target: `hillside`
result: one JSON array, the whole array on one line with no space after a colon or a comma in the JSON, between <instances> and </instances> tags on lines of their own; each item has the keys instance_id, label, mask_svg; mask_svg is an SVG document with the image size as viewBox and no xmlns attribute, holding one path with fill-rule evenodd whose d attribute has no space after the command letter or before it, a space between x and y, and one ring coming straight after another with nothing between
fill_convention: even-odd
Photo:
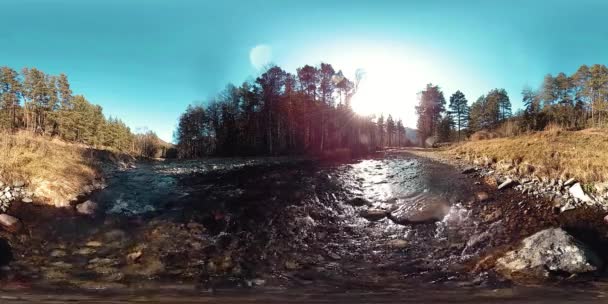
<instances>
[{"instance_id":1,"label":"hillside","mask_svg":"<svg viewBox=\"0 0 608 304\"><path fill-rule=\"evenodd\" d=\"M84 145L72 144L56 139L39 136L33 136L22 133L17 135L4 134L0 135L0 182L4 185L23 185L26 196L36 202L62 207L66 207L81 194L92 191L93 189L103 187L103 171L111 169L132 160L130 156L110 150L93 149Z\"/></svg>"},{"instance_id":2,"label":"hillside","mask_svg":"<svg viewBox=\"0 0 608 304\"><path fill-rule=\"evenodd\" d=\"M588 184L608 181L608 135L604 130L594 129L587 129L579 131L570 131L538 132L531 134L513 137L466 142L446 148L445 153L451 154L479 164L490 165L494 164L497 169L522 175L526 174L541 177L560 179L564 180L573 177Z\"/></svg>"}]
</instances>

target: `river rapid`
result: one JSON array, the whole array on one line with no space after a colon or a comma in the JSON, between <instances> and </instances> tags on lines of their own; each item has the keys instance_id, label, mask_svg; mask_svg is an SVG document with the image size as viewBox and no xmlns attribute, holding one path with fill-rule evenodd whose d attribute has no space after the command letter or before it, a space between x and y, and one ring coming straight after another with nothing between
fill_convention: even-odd
<instances>
[{"instance_id":1,"label":"river rapid","mask_svg":"<svg viewBox=\"0 0 608 304\"><path fill-rule=\"evenodd\" d=\"M59 303L74 301L85 303L146 302L171 303L285 303L455 302L536 302L595 301L604 298L603 280L524 287L513 285L479 263L481 259L494 252L507 249L521 238L558 223L550 208L510 190L499 192L474 175L465 175L460 168L403 151L391 151L346 163L330 163L290 158L220 159L180 162L144 162L131 169L115 172L107 178L108 187L85 198L100 205L95 216L81 216L72 211L18 204L11 211L24 221L24 233L0 235L6 242L3 259L10 257L10 262L2 268L0 300L4 303L44 302ZM482 201L478 199L480 191L487 193L491 199Z\"/></svg>"}]
</instances>

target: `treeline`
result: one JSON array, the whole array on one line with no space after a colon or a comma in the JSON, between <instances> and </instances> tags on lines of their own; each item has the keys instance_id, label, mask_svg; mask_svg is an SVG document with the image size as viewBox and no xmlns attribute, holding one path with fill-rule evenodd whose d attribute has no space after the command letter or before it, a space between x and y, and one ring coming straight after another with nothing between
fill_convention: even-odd
<instances>
[{"instance_id":1,"label":"treeline","mask_svg":"<svg viewBox=\"0 0 608 304\"><path fill-rule=\"evenodd\" d=\"M522 95L524 108L512 115L511 102L505 89L495 89L480 97L470 105L462 92L458 91L451 96L448 110L443 93L438 86L430 84L419 94L419 104L416 108L418 115L418 131L422 141L432 136L441 141L449 141L463 139L475 132L483 130L498 131L506 135L514 135L526 132L543 130L549 126L557 126L564 129L575 130L592 127L608 127L608 68L604 65L596 64L590 67L583 64L572 76L561 72L555 76L548 74L539 89L523 88Z\"/></svg>"},{"instance_id":2,"label":"treeline","mask_svg":"<svg viewBox=\"0 0 608 304\"><path fill-rule=\"evenodd\" d=\"M66 74L54 75L49 75L35 68L24 68L20 73L9 67L0 67L0 131L7 132L25 131L44 136L58 137L69 142L80 143L97 147L109 147L125 152L133 153L144 156L158 155L163 143L155 134L133 134L125 123L118 119L110 117L105 117L100 106L92 104L83 95L74 95Z\"/></svg>"},{"instance_id":3,"label":"treeline","mask_svg":"<svg viewBox=\"0 0 608 304\"><path fill-rule=\"evenodd\" d=\"M502 123L510 119L512 115L512 108L510 100L506 90L502 89L493 89L485 95L481 96L469 106L468 101L465 96L461 91L457 91L451 95L447 110L446 107L446 100L440 87L429 83L426 88L419 94L419 103L416 107L416 111L418 115L418 120L417 127L422 146L425 144L426 139L433 137L438 141L448 141L464 139L472 133L479 130L496 128Z\"/></svg>"},{"instance_id":4,"label":"treeline","mask_svg":"<svg viewBox=\"0 0 608 304\"><path fill-rule=\"evenodd\" d=\"M175 135L180 158L193 158L212 154L228 156L247 155L321 154L339 151L355 155L369 152L379 146L388 146L406 145L405 128L400 120L395 121L391 115L385 117L361 116L352 111L350 104L365 73L357 71L353 82L344 76L341 71L335 71L331 64L322 63L318 67L307 65L297 69L296 75L289 73L277 66L270 67L253 82L246 82L239 86L229 85L215 98L209 101L205 107L201 105L189 106L181 116Z\"/></svg>"}]
</instances>

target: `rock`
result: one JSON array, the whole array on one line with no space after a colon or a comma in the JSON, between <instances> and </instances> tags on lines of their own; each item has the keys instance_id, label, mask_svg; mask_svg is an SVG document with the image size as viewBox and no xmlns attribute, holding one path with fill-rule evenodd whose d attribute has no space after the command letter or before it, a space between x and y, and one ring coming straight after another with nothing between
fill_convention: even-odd
<instances>
[{"instance_id":1,"label":"rock","mask_svg":"<svg viewBox=\"0 0 608 304\"><path fill-rule=\"evenodd\" d=\"M102 245L102 243L98 241L90 241L86 243L85 246L90 247L101 247Z\"/></svg>"},{"instance_id":2,"label":"rock","mask_svg":"<svg viewBox=\"0 0 608 304\"><path fill-rule=\"evenodd\" d=\"M569 186L575 183L577 181L573 178L568 179L566 182L564 182L563 186Z\"/></svg>"},{"instance_id":3,"label":"rock","mask_svg":"<svg viewBox=\"0 0 608 304\"><path fill-rule=\"evenodd\" d=\"M437 145L437 139L439 139L435 136L434 136L427 138L425 141L425 147L435 147L436 143Z\"/></svg>"},{"instance_id":4,"label":"rock","mask_svg":"<svg viewBox=\"0 0 608 304\"><path fill-rule=\"evenodd\" d=\"M514 181L511 179L507 179L507 180L500 184L497 188L499 190L506 189L504 188L508 187L513 184Z\"/></svg>"},{"instance_id":5,"label":"rock","mask_svg":"<svg viewBox=\"0 0 608 304\"><path fill-rule=\"evenodd\" d=\"M95 212L97 208L97 204L89 200L88 200L83 203L76 205L76 209L78 213L86 215L93 215Z\"/></svg>"},{"instance_id":6,"label":"rock","mask_svg":"<svg viewBox=\"0 0 608 304\"><path fill-rule=\"evenodd\" d=\"M476 170L476 168L472 167L468 167L462 170L462 174L470 174L475 172Z\"/></svg>"},{"instance_id":7,"label":"rock","mask_svg":"<svg viewBox=\"0 0 608 304\"><path fill-rule=\"evenodd\" d=\"M88 247L84 247L86 248L82 248L76 251L75 253L81 255L89 255L94 253L95 251L95 249Z\"/></svg>"},{"instance_id":8,"label":"rock","mask_svg":"<svg viewBox=\"0 0 608 304\"><path fill-rule=\"evenodd\" d=\"M361 212L360 215L361 216L366 219L370 221L376 221L380 220L384 218L388 215L388 212L384 210L376 209L366 209Z\"/></svg>"},{"instance_id":9,"label":"rock","mask_svg":"<svg viewBox=\"0 0 608 304\"><path fill-rule=\"evenodd\" d=\"M21 188L21 187L25 186L25 182L23 181L16 181L13 183L13 187L17 188Z\"/></svg>"},{"instance_id":10,"label":"rock","mask_svg":"<svg viewBox=\"0 0 608 304\"><path fill-rule=\"evenodd\" d=\"M560 228L551 228L539 232L523 240L520 245L519 249L508 252L496 261L496 270L507 278L518 281L542 280L557 275L566 275L587 273L596 271L602 267L602 260L586 246L575 239L565 231Z\"/></svg>"},{"instance_id":11,"label":"rock","mask_svg":"<svg viewBox=\"0 0 608 304\"><path fill-rule=\"evenodd\" d=\"M346 204L359 207L362 206L368 206L373 204L367 200L363 198L358 197L347 201Z\"/></svg>"},{"instance_id":12,"label":"rock","mask_svg":"<svg viewBox=\"0 0 608 304\"><path fill-rule=\"evenodd\" d=\"M141 250L139 250L128 254L127 257L127 261L130 263L134 263L138 261L142 255L143 254Z\"/></svg>"},{"instance_id":13,"label":"rock","mask_svg":"<svg viewBox=\"0 0 608 304\"><path fill-rule=\"evenodd\" d=\"M20 220L14 217L7 214L0 214L0 226L1 226L6 230L10 232L15 233L19 231L21 227L21 223Z\"/></svg>"},{"instance_id":14,"label":"rock","mask_svg":"<svg viewBox=\"0 0 608 304\"><path fill-rule=\"evenodd\" d=\"M450 210L449 202L445 199L441 197L428 194L423 195L406 201L388 215L389 219L398 224L404 225L421 224L434 223L443 220Z\"/></svg>"},{"instance_id":15,"label":"rock","mask_svg":"<svg viewBox=\"0 0 608 304\"><path fill-rule=\"evenodd\" d=\"M490 197L488 193L483 191L475 193L475 196L478 202L483 202L489 200Z\"/></svg>"},{"instance_id":16,"label":"rock","mask_svg":"<svg viewBox=\"0 0 608 304\"><path fill-rule=\"evenodd\" d=\"M59 249L54 249L56 250L51 251L50 256L53 257L63 257L67 255L68 254L64 251Z\"/></svg>"},{"instance_id":17,"label":"rock","mask_svg":"<svg viewBox=\"0 0 608 304\"><path fill-rule=\"evenodd\" d=\"M289 260L285 262L285 268L289 270L295 270L299 268L299 266L297 262L290 260Z\"/></svg>"},{"instance_id":18,"label":"rock","mask_svg":"<svg viewBox=\"0 0 608 304\"><path fill-rule=\"evenodd\" d=\"M586 203L592 202L592 199L588 196L586 195L581 186L580 183L575 183L569 190L569 192L572 196L573 197L582 201Z\"/></svg>"},{"instance_id":19,"label":"rock","mask_svg":"<svg viewBox=\"0 0 608 304\"><path fill-rule=\"evenodd\" d=\"M398 239L394 239L387 242L387 245L391 248L398 249L402 249L407 247L409 243L405 240Z\"/></svg>"},{"instance_id":20,"label":"rock","mask_svg":"<svg viewBox=\"0 0 608 304\"><path fill-rule=\"evenodd\" d=\"M25 203L32 203L33 201L32 199L28 197L23 197L21 201Z\"/></svg>"}]
</instances>

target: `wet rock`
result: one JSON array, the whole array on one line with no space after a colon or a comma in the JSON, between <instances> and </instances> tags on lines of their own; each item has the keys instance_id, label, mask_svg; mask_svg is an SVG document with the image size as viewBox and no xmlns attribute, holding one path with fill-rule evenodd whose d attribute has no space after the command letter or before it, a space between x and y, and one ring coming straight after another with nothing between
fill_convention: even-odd
<instances>
[{"instance_id":1,"label":"wet rock","mask_svg":"<svg viewBox=\"0 0 608 304\"><path fill-rule=\"evenodd\" d=\"M141 250L139 250L128 254L127 257L127 261L130 263L134 263L138 261L142 255L143 254Z\"/></svg>"},{"instance_id":2,"label":"wet rock","mask_svg":"<svg viewBox=\"0 0 608 304\"><path fill-rule=\"evenodd\" d=\"M363 198L357 197L358 198L354 198L347 201L346 203L350 205L359 207L362 206L368 206L373 204L367 200Z\"/></svg>"},{"instance_id":3,"label":"wet rock","mask_svg":"<svg viewBox=\"0 0 608 304\"><path fill-rule=\"evenodd\" d=\"M506 188L512 185L515 182L511 179L508 179L506 180L497 187L498 190L501 190Z\"/></svg>"},{"instance_id":4,"label":"wet rock","mask_svg":"<svg viewBox=\"0 0 608 304\"><path fill-rule=\"evenodd\" d=\"M421 224L434 223L442 220L449 212L449 204L444 198L427 195L406 202L397 208L388 215L389 219L398 224L404 225Z\"/></svg>"},{"instance_id":5,"label":"wet rock","mask_svg":"<svg viewBox=\"0 0 608 304\"><path fill-rule=\"evenodd\" d=\"M21 227L21 223L20 220L14 217L7 214L0 214L0 226L6 230L10 232L15 233L19 231Z\"/></svg>"},{"instance_id":6,"label":"wet rock","mask_svg":"<svg viewBox=\"0 0 608 304\"><path fill-rule=\"evenodd\" d=\"M541 280L551 277L575 274L582 274L596 271L603 266L600 258L586 246L578 241L565 231L560 228L551 228L539 232L523 240L520 245L519 249L508 252L502 257L497 260L496 266L496 270L507 278L518 281Z\"/></svg>"},{"instance_id":7,"label":"wet rock","mask_svg":"<svg viewBox=\"0 0 608 304\"><path fill-rule=\"evenodd\" d=\"M370 221L376 221L380 220L384 218L388 215L388 212L384 210L378 209L366 209L361 212L360 215L361 216L366 219Z\"/></svg>"},{"instance_id":8,"label":"wet rock","mask_svg":"<svg viewBox=\"0 0 608 304\"><path fill-rule=\"evenodd\" d=\"M101 242L97 241L90 241L86 243L85 246L90 247L101 247L103 244Z\"/></svg>"},{"instance_id":9,"label":"wet rock","mask_svg":"<svg viewBox=\"0 0 608 304\"><path fill-rule=\"evenodd\" d=\"M406 248L409 244L406 240L396 239L395 240L391 240L387 242L387 245L391 248L397 249L401 249Z\"/></svg>"},{"instance_id":10,"label":"wet rock","mask_svg":"<svg viewBox=\"0 0 608 304\"><path fill-rule=\"evenodd\" d=\"M95 249L88 247L84 247L86 248L82 248L76 251L75 253L81 255L89 255L94 253L95 251Z\"/></svg>"},{"instance_id":11,"label":"wet rock","mask_svg":"<svg viewBox=\"0 0 608 304\"><path fill-rule=\"evenodd\" d=\"M90 200L88 200L83 203L77 205L76 208L77 212L81 214L88 215L93 215L95 212L97 208L97 204Z\"/></svg>"},{"instance_id":12,"label":"wet rock","mask_svg":"<svg viewBox=\"0 0 608 304\"><path fill-rule=\"evenodd\" d=\"M64 250L56 249L52 251L51 250L50 256L53 257L63 257L67 255L67 254Z\"/></svg>"},{"instance_id":13,"label":"wet rock","mask_svg":"<svg viewBox=\"0 0 608 304\"><path fill-rule=\"evenodd\" d=\"M489 200L490 197L488 193L483 191L475 193L475 196L478 202L483 202Z\"/></svg>"},{"instance_id":14,"label":"wet rock","mask_svg":"<svg viewBox=\"0 0 608 304\"><path fill-rule=\"evenodd\" d=\"M284 265L286 269L291 270L295 270L299 268L299 266L297 262L290 260L286 261L285 261Z\"/></svg>"},{"instance_id":15,"label":"wet rock","mask_svg":"<svg viewBox=\"0 0 608 304\"><path fill-rule=\"evenodd\" d=\"M580 183L575 183L569 190L570 195L573 197L586 203L592 202L592 199L588 196L586 195L581 186Z\"/></svg>"}]
</instances>

